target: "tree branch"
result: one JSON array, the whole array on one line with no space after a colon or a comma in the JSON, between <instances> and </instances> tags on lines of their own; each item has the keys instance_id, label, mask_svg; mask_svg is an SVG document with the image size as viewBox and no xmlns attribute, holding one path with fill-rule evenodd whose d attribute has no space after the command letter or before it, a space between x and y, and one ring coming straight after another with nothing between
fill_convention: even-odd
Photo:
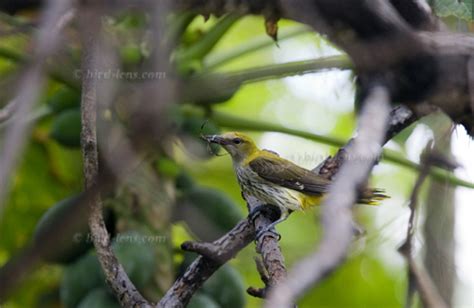
<instances>
[{"instance_id":1,"label":"tree branch","mask_svg":"<svg viewBox=\"0 0 474 308\"><path fill-rule=\"evenodd\" d=\"M371 169L379 156L389 119L389 102L390 98L386 89L380 86L374 86L363 104L363 110L360 117L358 137L354 139L352 143L347 146L347 155L344 163L339 171L326 199L322 206L322 221L324 233L322 241L316 251L295 266L284 283L276 286L270 294L265 307L290 307L292 302L313 285L321 281L324 277L335 269L345 258L351 242L353 233L351 209L356 200L360 188L364 186Z\"/></svg>"},{"instance_id":2,"label":"tree branch","mask_svg":"<svg viewBox=\"0 0 474 308\"><path fill-rule=\"evenodd\" d=\"M431 8L425 0L389 0L393 6L403 18L407 23L415 29L424 30L438 30L440 26L439 22L435 16L433 16Z\"/></svg>"},{"instance_id":3,"label":"tree branch","mask_svg":"<svg viewBox=\"0 0 474 308\"><path fill-rule=\"evenodd\" d=\"M241 13L266 15L269 11L276 16L288 18L310 25L316 31L327 36L329 40L341 47L347 53L354 63L356 72L359 76L363 90L373 82L382 80L387 86L394 101L414 105L429 103L439 107L455 121L465 126L469 134L474 135L473 111L470 107L471 103L468 87L470 81L466 70L474 45L473 35L434 32L444 27L431 15L430 9L422 1L406 0L394 0L390 2L382 0L364 1L329 0L307 1L303 0L257 1L248 0L244 1L214 0L204 2L195 0L180 0L174 2L175 8L207 14L213 13L220 14L231 11L237 11Z\"/></svg>"},{"instance_id":4,"label":"tree branch","mask_svg":"<svg viewBox=\"0 0 474 308\"><path fill-rule=\"evenodd\" d=\"M270 232L268 232L259 238L256 244L257 251L261 256L264 269L257 267L265 287L261 289L258 289L251 287L246 290L251 295L261 297L265 297L269 289L281 283L285 280L287 275L284 260L279 243L279 236ZM267 205L266 211L256 216L254 222L255 230L260 230L266 227L278 218L280 214L279 210ZM247 203L249 212L251 212L263 203L251 196L246 196Z\"/></svg>"},{"instance_id":5,"label":"tree branch","mask_svg":"<svg viewBox=\"0 0 474 308\"><path fill-rule=\"evenodd\" d=\"M250 287L247 289L247 293L252 296L259 298L265 298L270 282L270 278L265 266L263 263L262 259L258 257L255 258L256 267L261 279L265 286L264 288L258 288Z\"/></svg>"},{"instance_id":6,"label":"tree branch","mask_svg":"<svg viewBox=\"0 0 474 308\"><path fill-rule=\"evenodd\" d=\"M423 168L416 182L411 195L409 207L410 209L410 215L407 229L407 233L405 241L399 249L399 251L405 258L408 265L408 283L405 307L410 308L413 303L414 292L418 291L424 307L448 308L448 307L440 295L430 277L422 267L418 267L413 256L412 247L412 239L415 233L415 225L414 220L418 202L418 197L421 187L428 175L431 166L442 159L439 157L434 157L432 153L428 153L431 144L430 143L424 153L427 153L423 159Z\"/></svg>"},{"instance_id":7,"label":"tree branch","mask_svg":"<svg viewBox=\"0 0 474 308\"><path fill-rule=\"evenodd\" d=\"M24 146L25 138L29 133L32 123L26 120L26 118L41 91L44 80L43 71L49 56L55 51L59 44L61 38L60 33L66 23L61 23L63 15L68 11L71 6L71 1L50 1L43 12L38 33L35 42L34 55L33 60L29 64L19 83L16 97L14 99L16 111L21 117L17 119L8 125L2 147L0 163L0 215L1 215L4 203L3 201L9 190L11 175L15 168Z\"/></svg>"},{"instance_id":8,"label":"tree branch","mask_svg":"<svg viewBox=\"0 0 474 308\"><path fill-rule=\"evenodd\" d=\"M206 280L218 269L221 264L226 262L255 238L255 230L272 222L271 215L259 215L255 220L255 227L246 220L242 221L232 230L219 240L212 243L200 243L188 242L183 244L182 249L202 254L188 268L183 276L178 279L161 300L157 306L161 307L185 305ZM277 239L266 235L258 245L260 253L266 257L267 262L263 265L265 269L260 268L259 272L265 285L262 289L250 287L247 291L251 296L264 297L268 294L268 286L278 284L275 282L281 282L286 275L283 258L279 250ZM395 107L390 114L390 127L387 131L386 141L411 124L414 119L413 113L401 107ZM342 147L336 155L325 160L319 167L321 175L331 178L338 172L341 163L346 157L347 149L354 141L350 141L346 146ZM238 129L248 129L255 126L253 122L243 119L232 119L227 123L227 115L219 114L214 120L218 119L220 125L227 126L231 123L241 123ZM250 198L249 207L254 207L258 205L255 199ZM237 234L246 240L233 241ZM261 128L272 131L276 127L267 127ZM273 274L273 283L269 280L272 272ZM301 137L309 137L301 132ZM262 242L271 244L262 246ZM334 144L342 145L342 141ZM323 140L326 136L320 136ZM235 124L230 124L231 128Z\"/></svg>"},{"instance_id":9,"label":"tree branch","mask_svg":"<svg viewBox=\"0 0 474 308\"><path fill-rule=\"evenodd\" d=\"M122 306L127 307L149 307L151 306L142 296L130 280L124 269L117 259L112 250L110 238L104 223L102 201L98 190L92 197L89 204L90 210L89 225L97 255L106 278L107 282L112 289ZM82 129L81 134L81 145L83 156L84 168L85 186L86 190L93 188L98 185L99 171L97 137L96 123L97 113L96 79L88 78L87 74L83 74L82 85L81 110ZM84 72L95 68L95 50L99 36L97 33L100 31L100 15L95 9L83 8L81 19L83 30L82 32L83 52L82 68Z\"/></svg>"},{"instance_id":10,"label":"tree branch","mask_svg":"<svg viewBox=\"0 0 474 308\"><path fill-rule=\"evenodd\" d=\"M2 123L10 119L14 112L16 108L16 105L15 100L12 100L6 104L1 110L0 108L0 123Z\"/></svg>"},{"instance_id":11,"label":"tree branch","mask_svg":"<svg viewBox=\"0 0 474 308\"><path fill-rule=\"evenodd\" d=\"M178 278L171 288L166 293L157 305L157 307L183 307L188 303L192 296L213 273L223 264L232 258L242 249L252 242L255 237L255 230L253 225L246 218L240 222L230 231L219 239L208 245L212 251L219 251L218 257L209 258L205 256L200 256L190 265L182 276ZM183 246L188 250L198 252L204 251L199 248L192 250L196 247L202 247L199 245L191 245L188 243Z\"/></svg>"}]
</instances>

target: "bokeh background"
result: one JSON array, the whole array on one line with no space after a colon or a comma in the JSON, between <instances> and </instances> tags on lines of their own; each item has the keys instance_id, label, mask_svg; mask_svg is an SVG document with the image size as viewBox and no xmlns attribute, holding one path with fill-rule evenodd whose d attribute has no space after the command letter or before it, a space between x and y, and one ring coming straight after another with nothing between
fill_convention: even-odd
<instances>
[{"instance_id":1,"label":"bokeh background","mask_svg":"<svg viewBox=\"0 0 474 308\"><path fill-rule=\"evenodd\" d=\"M200 116L192 120L180 118L183 137L173 143L167 159L158 160L155 165L157 172L166 176L175 193L177 213L170 222L170 230L157 233L141 227L141 219L136 217L130 222L130 208L119 204L130 201L128 196L111 200L116 233L124 237L116 242L116 251L132 278L149 297L158 299L191 257L179 251L179 245L186 240L211 240L222 234L247 213L228 155L214 156L203 152L202 144L196 144L201 125L205 124L204 130L227 131L225 120L219 124ZM365 236L355 239L347 262L319 286L310 291L299 303L300 307L400 307L404 304L407 281L405 261L397 250L405 238L410 194L417 177L417 171L383 159L374 169L370 182L372 186L385 189L390 198L377 207L357 206L355 212L356 219L366 230ZM78 194L82 189L82 170L80 150L72 139L77 136L77 127L63 127L56 132L59 116L76 108L54 109L54 100L68 100L58 94L65 86L52 80L32 115L37 120L19 168L15 175L8 201L0 221L0 267L20 253L38 231L38 224L46 212L62 200ZM212 110L261 123L266 123L326 136L343 142L353 136L356 123L354 75L348 70L331 69L320 72L243 84L229 99L213 106ZM446 249L455 255L454 271L456 275L453 307L474 307L474 243L471 237L474 232L473 189L449 186L446 181L429 179L423 187L420 197L420 210L416 218L417 226L415 253L418 260L430 259L441 268L447 265L441 257ZM297 33L274 44L266 34L261 17L244 17L235 22L203 61L198 69L210 67L213 72L234 72L261 66L340 55L339 51L320 36L291 21L280 21L280 35L291 32ZM88 248L79 256L68 262L44 262L34 270L8 300L4 307L115 306L115 302L109 295L92 251ZM454 173L465 181L474 182L474 144L461 126L452 129L450 121L442 115L436 114L420 121L408 128L385 146L401 157L418 163L423 150L431 139L462 165ZM262 285L253 260L256 254L254 245L250 245L237 255L214 281L199 293L199 300L192 303L193 307L260 307L262 300L245 295L245 287ZM281 156L307 168L313 168L338 149L333 146L283 133L248 131L260 147L278 152ZM280 242L288 269L314 249L320 237L319 208L295 214L276 228L282 237ZM426 209L431 205L445 208L454 215L454 219L447 214L438 218L437 223L444 228L454 224L453 242L443 243L426 258L426 241L423 235ZM199 15L190 24L183 36L188 45L195 42L219 21L214 17L207 21ZM265 46L214 67L213 63L239 47L257 41L269 41ZM144 55L143 49L130 34L121 53L124 60L132 63ZM27 50L28 36L16 35L1 39L0 48L10 51ZM4 86L17 72L17 60L0 55L0 74ZM451 16L452 27L468 27L460 18ZM64 122L75 123L74 114ZM125 25L125 33L135 26ZM207 199L209 194L217 194L213 200ZM61 136L69 129L71 135ZM142 242L133 240L133 236L140 238ZM70 51L74 59L74 45Z\"/></svg>"}]
</instances>

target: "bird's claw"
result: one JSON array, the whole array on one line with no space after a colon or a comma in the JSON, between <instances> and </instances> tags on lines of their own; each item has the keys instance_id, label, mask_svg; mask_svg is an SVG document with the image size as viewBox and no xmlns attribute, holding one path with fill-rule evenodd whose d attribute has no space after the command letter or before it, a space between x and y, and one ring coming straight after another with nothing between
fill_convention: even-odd
<instances>
[{"instance_id":1,"label":"bird's claw","mask_svg":"<svg viewBox=\"0 0 474 308\"><path fill-rule=\"evenodd\" d=\"M275 230L273 226L267 226L267 227L260 229L262 230L257 231L256 236L256 241L259 241L261 237L267 233L267 232L272 234L272 235L276 236L278 241L280 241L281 237L281 235L277 232Z\"/></svg>"}]
</instances>

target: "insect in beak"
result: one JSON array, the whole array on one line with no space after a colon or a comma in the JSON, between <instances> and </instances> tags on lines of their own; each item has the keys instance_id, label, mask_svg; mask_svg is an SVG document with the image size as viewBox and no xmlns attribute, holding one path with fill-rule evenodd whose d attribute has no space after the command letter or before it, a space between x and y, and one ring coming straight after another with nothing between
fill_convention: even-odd
<instances>
[{"instance_id":1,"label":"insect in beak","mask_svg":"<svg viewBox=\"0 0 474 308\"><path fill-rule=\"evenodd\" d=\"M202 124L201 128L201 132L200 137L207 142L207 148L209 153L215 156L224 156L227 154L221 154L214 152L211 146L210 147L211 143L213 143L221 145L225 144L225 139L221 137L218 135L203 135L202 132L205 126L208 122L208 120L207 120Z\"/></svg>"}]
</instances>

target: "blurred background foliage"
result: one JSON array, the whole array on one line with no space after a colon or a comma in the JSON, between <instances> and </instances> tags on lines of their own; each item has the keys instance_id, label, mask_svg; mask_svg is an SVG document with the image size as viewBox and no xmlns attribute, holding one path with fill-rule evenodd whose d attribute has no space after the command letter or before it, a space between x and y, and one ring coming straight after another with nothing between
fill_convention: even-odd
<instances>
[{"instance_id":1,"label":"blurred background foliage","mask_svg":"<svg viewBox=\"0 0 474 308\"><path fill-rule=\"evenodd\" d=\"M154 169L161 179L171 186L175 197L170 231L149 221L148 212L135 206L154 206L137 201L134 192L124 188L106 200L108 228L115 237L114 249L134 283L148 298L157 300L195 256L181 252L178 246L185 240L213 240L223 234L247 214L228 156L215 157L199 138L201 133L216 133L231 129L253 128L251 134L261 147L273 150L304 167L312 168L336 150L330 140L343 142L352 136L355 126L354 95L354 76L346 69L328 69L312 74L302 75L307 69L298 68L288 73L272 73L276 64L342 55L336 48L301 25L285 20L279 22L279 43L274 43L265 33L263 18L230 16L208 19L188 13L171 16L169 39L177 39L178 46L172 55L172 61L181 78L191 85L225 82L224 90L205 94L199 101L185 101L207 106L203 108L184 104L169 111L178 135L171 151L153 162ZM68 33L69 41L62 61L69 63L63 70L55 71L31 118L37 121L18 170L0 224L0 266L21 252L22 247L40 237L43 227L58 221L61 211L67 211L70 200L79 194L83 188L81 156L79 145L80 123L78 80L64 77L68 68L78 67L80 53L74 33ZM301 300L299 307L400 307L404 301L406 281L403 259L396 251L403 240L408 216L407 203L416 175L412 170L383 162L373 171L371 185L386 189L391 198L378 207L357 207L356 216L367 232L365 236L356 239L348 261L333 275ZM86 223L66 241L52 244L52 250L40 265L12 295L4 307L118 307L108 290L93 250ZM190 307L258 307L262 302L245 294L246 286L262 286L254 263L255 247L250 245L211 278L192 300ZM106 20L108 34L115 40L124 71L135 71L150 54L146 33L147 15L135 12L126 13ZM321 234L317 222L319 208L303 213L296 213L277 229L283 235L280 242L288 268L312 250ZM20 63L28 56L31 29L28 25L31 15L12 18L26 27L19 33L3 34L0 41L0 87L7 89L21 69ZM439 123L441 115L433 115L410 127L386 146L398 155L417 161L424 146L436 132L433 123ZM257 123L271 123L284 129L293 129L334 138L320 143L290 135L266 131ZM461 20L466 12L457 6L450 10L440 10L443 17ZM13 29L11 17L2 15L0 26L5 30ZM251 125L218 115L228 115L254 121ZM266 66L271 70L250 74L248 69ZM423 240L420 236L417 240L417 255L421 257ZM4 104L9 94L7 90L0 94L0 104ZM334 66L345 68L343 55ZM457 302L466 304L466 299L461 293ZM4 135L4 123L0 123L0 135ZM454 197L444 201L452 205ZM468 28L471 22L463 21Z\"/></svg>"}]
</instances>

